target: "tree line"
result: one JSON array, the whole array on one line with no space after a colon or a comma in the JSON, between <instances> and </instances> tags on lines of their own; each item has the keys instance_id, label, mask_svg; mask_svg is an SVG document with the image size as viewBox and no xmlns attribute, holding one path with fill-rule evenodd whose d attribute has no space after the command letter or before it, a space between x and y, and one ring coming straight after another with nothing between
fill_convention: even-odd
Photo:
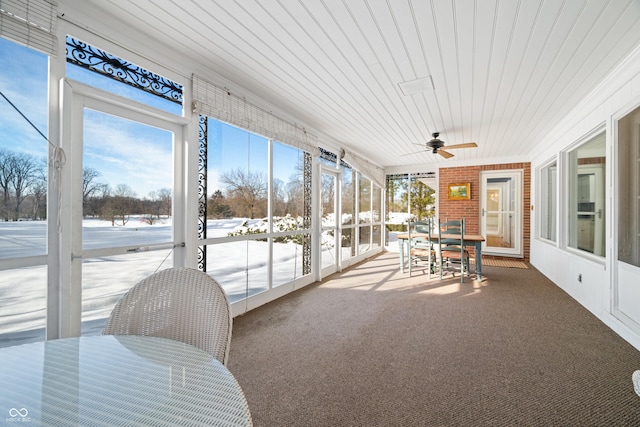
<instances>
[{"instance_id":1,"label":"tree line","mask_svg":"<svg viewBox=\"0 0 640 427\"><path fill-rule=\"evenodd\" d=\"M84 168L82 181L83 217L92 217L110 221L114 225L126 225L131 216L142 216L150 225L159 218L172 216L172 189L164 188L150 192L147 197L139 198L133 189L128 184L118 184L114 189L99 180L101 173L93 168Z\"/></svg>"},{"instance_id":2,"label":"tree line","mask_svg":"<svg viewBox=\"0 0 640 427\"><path fill-rule=\"evenodd\" d=\"M47 165L45 159L25 153L19 153L5 149L0 149L0 220L9 221L46 219L47 203ZM172 195L171 190L164 188L151 192L147 197L139 198L127 184L120 184L113 188L99 180L101 173L94 168L84 168L82 179L83 216L103 219L111 221L113 225L125 225L132 215L144 215L145 219L151 223L158 218L171 215Z\"/></svg>"},{"instance_id":3,"label":"tree line","mask_svg":"<svg viewBox=\"0 0 640 427\"><path fill-rule=\"evenodd\" d=\"M207 201L207 219L219 219L235 217L256 218L263 218L268 216L269 189L267 175L262 172L246 170L238 168L221 173L219 180L223 187L214 191ZM274 179L272 185L271 203L273 217L283 217L289 215L293 217L304 217L304 184L300 166L298 166L298 173L293 173L286 184L281 179ZM322 207L323 213L333 211L333 197L335 193L335 182L331 180L322 180L321 184L323 193L326 197L322 201ZM353 206L353 188L343 188L343 211L352 212Z\"/></svg>"},{"instance_id":4,"label":"tree line","mask_svg":"<svg viewBox=\"0 0 640 427\"><path fill-rule=\"evenodd\" d=\"M47 168L46 159L28 154L0 148L0 219L6 221L16 221L25 219L38 220L46 219L47 201ZM172 194L171 189L164 188L151 192L148 196L140 198L128 184L118 184L114 188L100 180L101 172L93 168L83 168L82 187L83 216L108 220L114 225L125 225L131 216L143 215L146 220L151 223L159 218L171 216L172 207ZM269 188L267 176L264 172L239 169L234 169L222 173L219 178L223 188L215 191L207 200L207 218L214 219L235 217L258 218L267 217L269 204ZM304 185L302 173L293 173L287 183L279 179L274 179L271 188L271 205L274 216L302 217L304 213ZM323 194L335 194L332 181L322 182ZM332 197L328 197L326 209L331 212ZM351 200L351 196L342 199Z\"/></svg>"},{"instance_id":5,"label":"tree line","mask_svg":"<svg viewBox=\"0 0 640 427\"><path fill-rule=\"evenodd\" d=\"M230 217L262 218L268 216L268 196L269 188L267 176L264 172L246 170L238 168L221 173L220 182L225 188L215 190L207 202L207 217L211 219L232 218ZM274 216L284 216L288 214L295 217L303 215L304 186L299 174L293 174L286 185L281 179L274 179L272 186L272 207Z\"/></svg>"}]
</instances>

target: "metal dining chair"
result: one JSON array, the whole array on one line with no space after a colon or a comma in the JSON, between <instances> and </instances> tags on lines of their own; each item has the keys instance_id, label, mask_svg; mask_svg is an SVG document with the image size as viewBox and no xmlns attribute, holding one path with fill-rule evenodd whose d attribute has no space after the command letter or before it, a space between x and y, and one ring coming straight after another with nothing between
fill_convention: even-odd
<instances>
[{"instance_id":1,"label":"metal dining chair","mask_svg":"<svg viewBox=\"0 0 640 427\"><path fill-rule=\"evenodd\" d=\"M198 270L187 268L170 268L153 274L140 281L119 300L112 312L103 331L104 335L136 335L161 337L188 343L211 354L226 365L228 359L232 329L232 316L229 302L225 292L215 280L205 273Z\"/></svg>"},{"instance_id":2,"label":"metal dining chair","mask_svg":"<svg viewBox=\"0 0 640 427\"><path fill-rule=\"evenodd\" d=\"M456 271L460 271L461 284L463 283L465 272L470 278L470 256L468 251L465 247L464 239L465 229L465 219L459 220L447 220L443 222L439 222L438 230L439 234L439 251L440 277L442 280L443 274L443 270L451 271L454 276Z\"/></svg>"}]
</instances>

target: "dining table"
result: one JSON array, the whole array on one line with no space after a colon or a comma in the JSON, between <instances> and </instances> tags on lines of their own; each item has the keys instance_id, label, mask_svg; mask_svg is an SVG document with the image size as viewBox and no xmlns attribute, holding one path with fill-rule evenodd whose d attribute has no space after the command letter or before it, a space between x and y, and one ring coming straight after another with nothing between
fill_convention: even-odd
<instances>
[{"instance_id":1,"label":"dining table","mask_svg":"<svg viewBox=\"0 0 640 427\"><path fill-rule=\"evenodd\" d=\"M194 346L177 341L158 337L123 335L98 335L58 339L19 345L0 349L0 424L18 426L250 426L252 421L247 401L239 384L228 368L212 355Z\"/></svg>"},{"instance_id":2,"label":"dining table","mask_svg":"<svg viewBox=\"0 0 640 427\"><path fill-rule=\"evenodd\" d=\"M482 281L482 244L485 240L484 236L477 234L463 234L463 242L465 246L473 246L475 249L475 269L477 280ZM401 272L404 273L405 259L404 254L406 249L409 254L409 233L401 233L396 236L398 240L400 265ZM411 239L426 241L430 240L434 242L438 242L440 237L439 234L415 233L411 233ZM443 237L455 238L459 239L461 235L453 236L455 235L448 236L444 233Z\"/></svg>"}]
</instances>

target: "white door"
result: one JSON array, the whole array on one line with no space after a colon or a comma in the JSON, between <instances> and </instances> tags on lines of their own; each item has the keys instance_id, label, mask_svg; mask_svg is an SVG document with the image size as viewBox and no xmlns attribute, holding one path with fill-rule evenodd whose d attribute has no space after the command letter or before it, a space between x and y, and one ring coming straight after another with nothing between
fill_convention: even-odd
<instances>
[{"instance_id":1,"label":"white door","mask_svg":"<svg viewBox=\"0 0 640 427\"><path fill-rule=\"evenodd\" d=\"M341 216L338 203L339 197L339 190L338 181L339 175L337 171L321 165L321 188L320 192L321 226L320 248L321 268L321 276L324 277L338 271L338 266L340 250L340 234Z\"/></svg>"},{"instance_id":2,"label":"white door","mask_svg":"<svg viewBox=\"0 0 640 427\"><path fill-rule=\"evenodd\" d=\"M481 233L485 238L482 251L488 254L511 256L522 256L522 171L490 171L481 173Z\"/></svg>"},{"instance_id":3,"label":"white door","mask_svg":"<svg viewBox=\"0 0 640 427\"><path fill-rule=\"evenodd\" d=\"M59 328L61 337L99 333L119 297L141 279L157 270L172 267L175 261L184 265L185 218L183 206L174 205L175 194L181 194L184 180L181 166L184 162L183 129L179 118L154 108L135 104L118 96L78 83L64 85L64 106L70 119L63 124L63 142L65 146L67 166L63 170L63 178L59 185L68 186L61 204L61 230L64 245L61 275L60 325L49 325Z\"/></svg>"}]
</instances>

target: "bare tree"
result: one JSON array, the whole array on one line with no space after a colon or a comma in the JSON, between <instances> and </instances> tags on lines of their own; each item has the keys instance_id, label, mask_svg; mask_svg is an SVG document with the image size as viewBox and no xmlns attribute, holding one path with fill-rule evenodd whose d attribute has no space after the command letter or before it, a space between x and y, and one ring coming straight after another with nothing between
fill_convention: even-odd
<instances>
[{"instance_id":1,"label":"bare tree","mask_svg":"<svg viewBox=\"0 0 640 427\"><path fill-rule=\"evenodd\" d=\"M285 216L287 213L285 186L284 182L278 178L272 180L272 191L271 191L273 215L276 216Z\"/></svg>"},{"instance_id":2,"label":"bare tree","mask_svg":"<svg viewBox=\"0 0 640 427\"><path fill-rule=\"evenodd\" d=\"M172 207L172 194L170 189L164 188L157 190L149 192L149 199L142 200L143 209L144 213L150 215L144 219L152 225L154 221L154 217L159 218L163 215L170 216Z\"/></svg>"},{"instance_id":3,"label":"bare tree","mask_svg":"<svg viewBox=\"0 0 640 427\"><path fill-rule=\"evenodd\" d=\"M32 219L36 220L46 217L46 205L47 183L47 171L45 166L39 170L35 181L31 189L31 193L33 198L32 213Z\"/></svg>"},{"instance_id":4,"label":"bare tree","mask_svg":"<svg viewBox=\"0 0 640 427\"><path fill-rule=\"evenodd\" d=\"M105 205L103 214L110 219L113 226L118 219L124 227L128 221L130 215L134 212L136 205L136 194L127 184L118 184L115 189L111 197L109 197Z\"/></svg>"},{"instance_id":5,"label":"bare tree","mask_svg":"<svg viewBox=\"0 0 640 427\"><path fill-rule=\"evenodd\" d=\"M97 181L97 177L101 176L101 172L93 168L84 168L83 171L82 185L83 205L83 214L88 215L87 209L91 200L106 194L108 189L108 184L102 183Z\"/></svg>"},{"instance_id":6,"label":"bare tree","mask_svg":"<svg viewBox=\"0 0 640 427\"><path fill-rule=\"evenodd\" d=\"M159 215L163 215L170 216L172 212L172 193L171 189L165 188L161 188L155 192L156 194L156 200L159 204L158 211Z\"/></svg>"},{"instance_id":7,"label":"bare tree","mask_svg":"<svg viewBox=\"0 0 640 427\"><path fill-rule=\"evenodd\" d=\"M304 185L302 175L293 173L290 177L286 187L286 202L287 204L286 211L293 216L303 216L304 194Z\"/></svg>"},{"instance_id":8,"label":"bare tree","mask_svg":"<svg viewBox=\"0 0 640 427\"><path fill-rule=\"evenodd\" d=\"M11 197L10 186L13 179L13 175L14 171L12 167L12 161L13 153L4 149L0 149L0 190L2 191L3 199L2 197L3 203L0 212L5 221L9 221L10 203Z\"/></svg>"},{"instance_id":9,"label":"bare tree","mask_svg":"<svg viewBox=\"0 0 640 427\"><path fill-rule=\"evenodd\" d=\"M13 170L11 185L13 189L15 201L13 219L17 221L20 216L20 209L23 202L28 195L30 187L35 184L42 171L46 166L34 156L23 153L14 153L10 162L10 166Z\"/></svg>"},{"instance_id":10,"label":"bare tree","mask_svg":"<svg viewBox=\"0 0 640 427\"><path fill-rule=\"evenodd\" d=\"M240 169L232 169L234 170L222 173L219 180L226 186L229 202L233 201L236 206L236 214L246 216L253 219L257 213L266 214L267 188L267 180L264 173L247 171Z\"/></svg>"}]
</instances>

